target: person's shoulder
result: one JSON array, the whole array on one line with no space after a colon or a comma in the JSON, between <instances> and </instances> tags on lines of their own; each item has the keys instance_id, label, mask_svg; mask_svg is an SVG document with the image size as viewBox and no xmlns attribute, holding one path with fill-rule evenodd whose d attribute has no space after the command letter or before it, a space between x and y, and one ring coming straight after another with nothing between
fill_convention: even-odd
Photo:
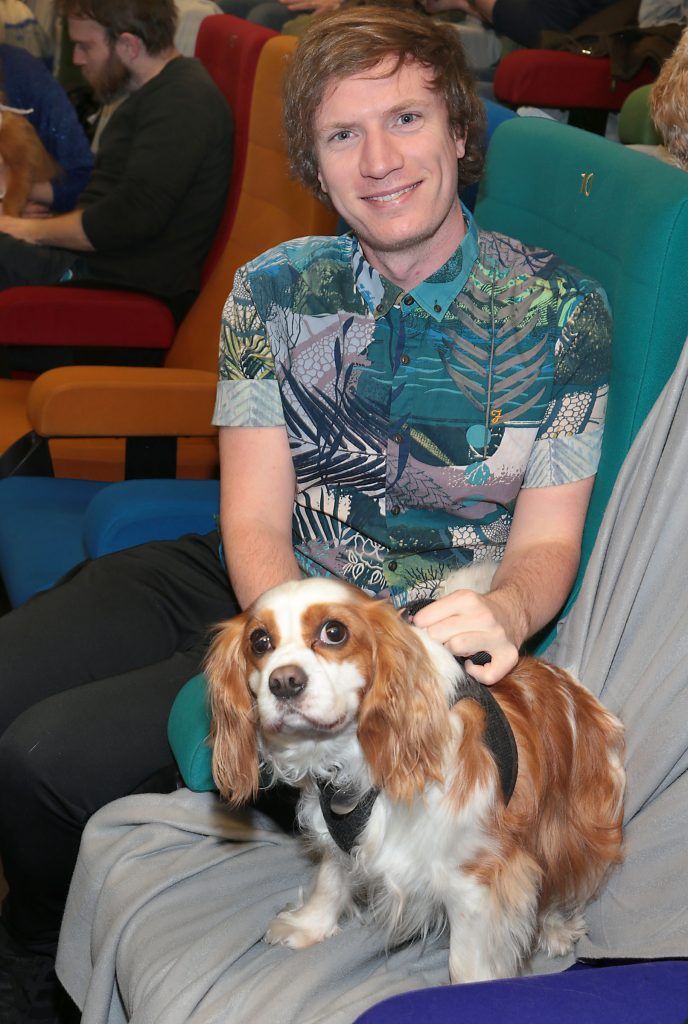
<instances>
[{"instance_id":1,"label":"person's shoulder","mask_svg":"<svg viewBox=\"0 0 688 1024\"><path fill-rule=\"evenodd\" d=\"M326 266L332 269L343 267L351 274L351 257L353 250L353 242L349 236L338 235L336 236L307 236L294 239L281 243L258 256L247 264L247 271L250 276L269 274L287 269L299 276L312 273L316 268Z\"/></svg>"},{"instance_id":2,"label":"person's shoulder","mask_svg":"<svg viewBox=\"0 0 688 1024\"><path fill-rule=\"evenodd\" d=\"M44 62L23 48L0 42L0 68L4 70L5 85L12 79L17 76L37 79L41 81L51 80L51 76Z\"/></svg>"},{"instance_id":3,"label":"person's shoulder","mask_svg":"<svg viewBox=\"0 0 688 1024\"><path fill-rule=\"evenodd\" d=\"M480 230L479 235L479 251L482 262L495 267L499 276L520 279L525 287L532 281L567 302L576 293L584 296L593 292L603 297L606 304L606 296L602 287L598 282L578 268L565 262L555 253L543 247L533 246L501 233Z\"/></svg>"}]
</instances>

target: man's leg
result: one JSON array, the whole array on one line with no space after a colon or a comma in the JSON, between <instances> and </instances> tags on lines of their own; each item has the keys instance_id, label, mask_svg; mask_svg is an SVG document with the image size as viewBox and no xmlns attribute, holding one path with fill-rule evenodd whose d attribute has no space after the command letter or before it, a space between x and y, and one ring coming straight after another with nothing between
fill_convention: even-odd
<instances>
[{"instance_id":1,"label":"man's leg","mask_svg":"<svg viewBox=\"0 0 688 1024\"><path fill-rule=\"evenodd\" d=\"M33 953L54 954L66 896L83 829L90 815L105 804L145 785L150 776L174 761L165 735L168 715L177 692L200 669L206 645L200 645L190 651L177 653L163 662L67 691L49 698L26 711L7 730L0 741L0 853L10 890L2 910L2 921L14 938Z\"/></svg>"},{"instance_id":2,"label":"man's leg","mask_svg":"<svg viewBox=\"0 0 688 1024\"><path fill-rule=\"evenodd\" d=\"M83 826L91 813L110 800L139 788L151 774L173 761L166 739L167 716L174 696L187 679L199 670L211 625L237 611L218 552L218 537L213 534L169 543L149 544L86 564L65 581L0 620L0 850L10 892L0 919L0 1004L11 1020L29 1005L39 1014L36 998L48 1009L35 1019L55 1020L52 1009L57 988L51 962L64 902ZM35 996L37 985L45 995Z\"/></svg>"},{"instance_id":3,"label":"man's leg","mask_svg":"<svg viewBox=\"0 0 688 1024\"><path fill-rule=\"evenodd\" d=\"M0 290L16 286L29 285L51 285L68 278L72 269L78 261L78 254L72 251L48 246L30 244L0 232Z\"/></svg>"},{"instance_id":4,"label":"man's leg","mask_svg":"<svg viewBox=\"0 0 688 1024\"><path fill-rule=\"evenodd\" d=\"M11 894L3 918L18 939L37 950L48 948L56 938L61 908L83 823L98 806L139 786L156 770L173 761L166 740L167 715L177 690L199 669L211 625L236 611L224 569L217 555L218 535L190 537L174 542L149 544L85 564L72 577L0 620L0 852Z\"/></svg>"},{"instance_id":5,"label":"man's leg","mask_svg":"<svg viewBox=\"0 0 688 1024\"><path fill-rule=\"evenodd\" d=\"M236 608L224 569L217 555L219 541L216 533L203 537L186 537L178 541L150 543L84 564L65 580L0 619L0 737L19 714L51 695L168 659L179 650L191 648L212 624L233 614Z\"/></svg>"}]
</instances>

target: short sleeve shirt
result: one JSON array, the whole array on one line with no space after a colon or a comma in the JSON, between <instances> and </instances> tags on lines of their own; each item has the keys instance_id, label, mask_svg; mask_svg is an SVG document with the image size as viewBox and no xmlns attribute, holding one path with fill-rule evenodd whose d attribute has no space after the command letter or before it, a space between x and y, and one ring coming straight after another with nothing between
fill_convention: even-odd
<instances>
[{"instance_id":1,"label":"short sleeve shirt","mask_svg":"<svg viewBox=\"0 0 688 1024\"><path fill-rule=\"evenodd\" d=\"M401 605L418 597L432 597L447 574L475 559L502 558L519 490L580 480L596 472L605 416L611 333L608 303L600 287L544 250L530 248L502 235L480 231L466 211L467 234L445 266L407 293L384 277L367 262L355 236L303 238L278 246L239 270L223 313L220 348L220 375L214 421L217 425L286 427L297 480L292 526L295 555L307 575L334 575Z\"/></svg>"}]
</instances>

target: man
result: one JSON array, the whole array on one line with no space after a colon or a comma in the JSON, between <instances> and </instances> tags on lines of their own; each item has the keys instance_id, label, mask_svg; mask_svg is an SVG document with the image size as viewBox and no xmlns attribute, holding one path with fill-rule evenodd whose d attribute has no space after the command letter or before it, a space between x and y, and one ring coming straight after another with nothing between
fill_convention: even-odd
<instances>
[{"instance_id":1,"label":"man","mask_svg":"<svg viewBox=\"0 0 688 1024\"><path fill-rule=\"evenodd\" d=\"M464 592L441 598L415 619L458 655L486 649L493 661L471 669L486 684L497 681L514 665L520 645L560 610L577 570L581 532L601 440L610 331L607 307L601 291L549 254L479 230L457 200L457 189L480 176L483 117L455 32L420 15L373 8L335 12L313 25L302 42L286 90L286 129L295 174L333 204L355 231L346 237L297 240L272 250L239 271L223 319L216 419L221 428L222 534L143 546L83 566L59 586L0 620L0 854L11 890L1 916L9 939L27 959L51 955L83 825L102 803L149 784L148 777L171 759L164 727L178 688L201 667L210 625L244 607L268 587L303 574L335 574L401 606L414 597L433 596L445 575L475 558L502 557L492 592L482 599Z\"/></svg>"},{"instance_id":2,"label":"man","mask_svg":"<svg viewBox=\"0 0 688 1024\"><path fill-rule=\"evenodd\" d=\"M429 13L456 11L476 15L492 26L498 34L507 36L525 47L539 47L540 33L545 30L563 32L570 30L592 15L616 2L616 0L422 0Z\"/></svg>"},{"instance_id":3,"label":"man","mask_svg":"<svg viewBox=\"0 0 688 1024\"><path fill-rule=\"evenodd\" d=\"M231 172L233 129L231 114L223 97L199 62L180 56L174 46L176 10L173 0L64 0L62 8L74 46L74 60L103 103L124 98L103 131L93 175L74 212L50 218L0 218L0 288L24 284L45 284L69 281L135 289L160 296L180 319L199 290L201 268L222 214Z\"/></svg>"}]
</instances>

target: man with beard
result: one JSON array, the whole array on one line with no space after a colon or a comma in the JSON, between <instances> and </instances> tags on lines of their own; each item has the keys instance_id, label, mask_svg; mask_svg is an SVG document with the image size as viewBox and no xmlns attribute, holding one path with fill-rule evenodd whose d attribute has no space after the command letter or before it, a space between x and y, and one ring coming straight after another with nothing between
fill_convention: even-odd
<instances>
[{"instance_id":1,"label":"man with beard","mask_svg":"<svg viewBox=\"0 0 688 1024\"><path fill-rule=\"evenodd\" d=\"M222 214L231 173L233 122L227 103L200 63L180 55L175 48L176 9L173 0L62 0L60 7L74 45L74 60L103 104L124 97L103 131L93 174L73 213L49 218L19 218L0 215L0 290L11 286L68 282L135 289L161 297L180 320L198 292L201 268Z\"/></svg>"}]
</instances>

